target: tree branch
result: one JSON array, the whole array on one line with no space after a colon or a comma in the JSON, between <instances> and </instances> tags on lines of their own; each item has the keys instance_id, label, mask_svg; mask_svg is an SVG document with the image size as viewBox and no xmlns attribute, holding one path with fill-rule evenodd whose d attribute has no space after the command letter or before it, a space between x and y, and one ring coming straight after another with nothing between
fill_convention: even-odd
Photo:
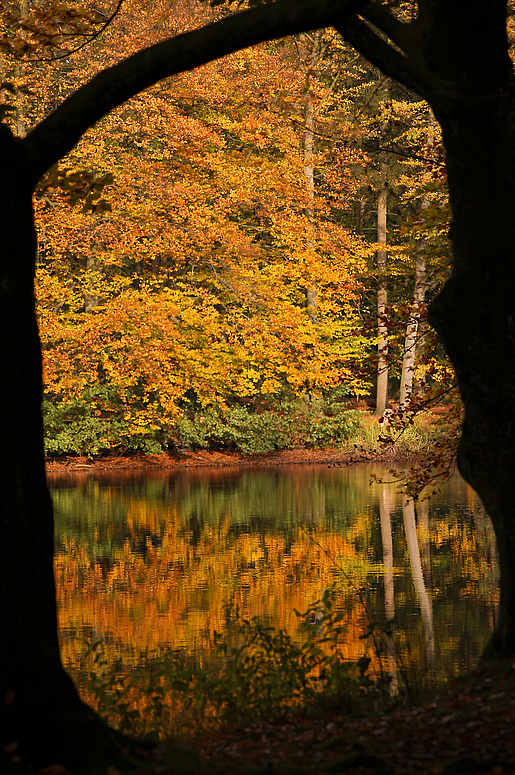
<instances>
[{"instance_id":1,"label":"tree branch","mask_svg":"<svg viewBox=\"0 0 515 775\"><path fill-rule=\"evenodd\" d=\"M376 3L372 2L359 13L363 18L370 22L388 36L388 38L406 54L409 47L410 40L409 39L410 25L399 21L392 13Z\"/></svg>"},{"instance_id":2,"label":"tree branch","mask_svg":"<svg viewBox=\"0 0 515 775\"><path fill-rule=\"evenodd\" d=\"M192 69L236 51L267 40L275 39L309 30L340 24L346 18L364 7L368 0L278 0L231 16L194 31L183 34L147 48L103 71L69 97L20 142L18 148L25 157L26 169L34 185L42 174L74 146L87 129L113 109L142 90L169 76Z\"/></svg>"},{"instance_id":3,"label":"tree branch","mask_svg":"<svg viewBox=\"0 0 515 775\"><path fill-rule=\"evenodd\" d=\"M409 57L402 52L395 49L372 29L369 24L356 16L351 16L343 22L334 25L339 33L355 48L374 65L380 69L384 74L400 82L428 101L436 86L441 90L446 88L446 84L442 82L430 73L416 54L416 47L410 41L409 48ZM406 32L403 30L402 46L408 48ZM379 25L379 18L374 14L375 18L373 23ZM371 5L364 12L368 17ZM384 32L389 35L386 28L390 25L385 25Z\"/></svg>"}]
</instances>

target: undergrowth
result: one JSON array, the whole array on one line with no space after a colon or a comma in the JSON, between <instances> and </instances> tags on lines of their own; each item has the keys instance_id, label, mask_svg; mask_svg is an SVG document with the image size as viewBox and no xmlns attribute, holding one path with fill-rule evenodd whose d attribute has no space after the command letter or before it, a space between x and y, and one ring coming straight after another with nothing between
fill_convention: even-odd
<instances>
[{"instance_id":1,"label":"undergrowth","mask_svg":"<svg viewBox=\"0 0 515 775\"><path fill-rule=\"evenodd\" d=\"M267 454L281 449L339 449L345 454L374 455L385 451L381 442L382 426L367 413L352 409L346 409L343 404L336 402L307 403L300 400L279 403L269 409L257 411L245 406L228 406L185 413L173 420L164 418L148 427L128 421L122 412L99 410L101 396L88 394L71 403L63 404L46 399L43 404L46 452L50 455L84 455L93 456L113 452L120 454L135 451L151 454L188 449L200 449L238 452L245 455ZM400 435L394 453L414 455L429 448L438 434L436 429L422 415Z\"/></svg>"},{"instance_id":2,"label":"undergrowth","mask_svg":"<svg viewBox=\"0 0 515 775\"><path fill-rule=\"evenodd\" d=\"M373 640L376 674L370 675L371 658L365 652L357 662L346 661L342 655L346 632L342 622L343 614L334 609L332 590L327 590L321 600L315 602L302 614L296 612L299 619L298 637L293 638L283 630L265 626L256 619L234 621L236 638L215 634L213 655L208 661L179 651L169 651L149 658L145 653L140 654L137 662L140 666L129 670L122 667L121 660L109 665L103 654L101 643L89 642L83 664L88 666L82 688L88 700L113 725L125 733L154 740L173 735L185 738L194 733L221 728L232 728L260 721L289 718L299 714L315 714L332 709L348 711L388 698L390 679L383 665L384 645L377 645L387 637L387 629L372 624L364 638Z\"/></svg>"}]
</instances>

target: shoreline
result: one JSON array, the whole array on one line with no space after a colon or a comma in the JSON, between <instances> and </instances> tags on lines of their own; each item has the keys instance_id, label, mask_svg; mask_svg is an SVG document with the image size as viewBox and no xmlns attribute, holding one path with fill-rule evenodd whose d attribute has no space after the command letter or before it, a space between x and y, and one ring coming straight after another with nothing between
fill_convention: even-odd
<instances>
[{"instance_id":1,"label":"shoreline","mask_svg":"<svg viewBox=\"0 0 515 775\"><path fill-rule=\"evenodd\" d=\"M308 449L278 450L272 453L253 455L245 455L235 452L218 452L203 450L188 450L178 453L164 453L147 455L139 452L132 455L118 456L107 456L95 458L84 456L66 456L58 458L49 457L45 459L46 474L87 473L97 473L130 471L139 472L162 470L162 471L204 467L217 468L239 467L244 468L261 468L286 465L334 465L345 466L360 463L368 463L405 460L405 455L386 454L380 455L352 454L333 449L312 450Z\"/></svg>"}]
</instances>

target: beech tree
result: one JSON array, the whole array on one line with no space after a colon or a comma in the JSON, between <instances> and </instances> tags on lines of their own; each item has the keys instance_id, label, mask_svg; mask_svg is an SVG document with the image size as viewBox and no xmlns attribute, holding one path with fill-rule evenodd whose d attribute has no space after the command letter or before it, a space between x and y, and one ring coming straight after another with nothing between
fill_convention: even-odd
<instances>
[{"instance_id":1,"label":"beech tree","mask_svg":"<svg viewBox=\"0 0 515 775\"><path fill-rule=\"evenodd\" d=\"M371 63L427 100L441 126L446 152L453 225L454 262L452 275L428 312L455 367L465 408L465 417L458 457L460 472L480 495L494 524L498 542L501 573L500 611L496 629L487 651L488 657L513 656L515 649L515 483L515 422L513 415L515 384L515 305L513 294L515 267L515 79L508 51L505 0L474 4L461 0L424 0L402 7L364 0L279 0L236 13L145 49L100 72L61 103L23 138L15 138L6 124L0 124L0 362L2 366L0 424L2 430L0 512L2 523L0 598L3 633L0 642L0 723L4 762L14 747L38 767L58 761L72 771L100 769L99 761L115 764L121 753L118 738L82 703L61 664L57 636L54 580L52 572L53 530L52 509L45 479L41 410L41 354L34 309L33 287L36 246L31 194L41 175L69 151L90 126L128 98L161 79L266 40L333 25Z\"/></svg>"}]
</instances>

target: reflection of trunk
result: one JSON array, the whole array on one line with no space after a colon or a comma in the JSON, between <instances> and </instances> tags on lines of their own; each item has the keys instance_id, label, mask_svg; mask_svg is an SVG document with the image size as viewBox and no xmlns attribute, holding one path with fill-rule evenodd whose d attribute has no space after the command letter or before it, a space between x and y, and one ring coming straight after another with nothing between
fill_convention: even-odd
<instances>
[{"instance_id":1,"label":"reflection of trunk","mask_svg":"<svg viewBox=\"0 0 515 775\"><path fill-rule=\"evenodd\" d=\"M415 517L415 510L414 499L404 497L403 508L403 516L411 569L416 592L420 605L424 629L426 656L427 665L432 668L435 663L435 645L432 604L425 586L420 556Z\"/></svg>"},{"instance_id":2,"label":"reflection of trunk","mask_svg":"<svg viewBox=\"0 0 515 775\"><path fill-rule=\"evenodd\" d=\"M393 547L391 517L392 504L391 495L383 485L380 496L379 505L383 554L385 601L385 615L387 621L391 621L395 615L394 592L393 557ZM386 635L387 660L388 664L387 670L390 677L390 696L398 695L398 683L396 657L395 643L392 635Z\"/></svg>"},{"instance_id":3,"label":"reflection of trunk","mask_svg":"<svg viewBox=\"0 0 515 775\"><path fill-rule=\"evenodd\" d=\"M413 389L413 380L416 354L417 350L417 341L420 335L421 315L425 298L426 284L425 241L420 239L416 251L416 273L414 294L407 327L400 390L399 407L402 411L409 405Z\"/></svg>"},{"instance_id":4,"label":"reflection of trunk","mask_svg":"<svg viewBox=\"0 0 515 775\"><path fill-rule=\"evenodd\" d=\"M305 107L303 148L304 152L304 164L303 169L306 182L307 201L305 212L312 230L314 229L315 201L314 156L314 102L311 84L312 77L316 74L316 69L320 55L321 30L314 33L309 67L306 78ZM317 297L317 290L316 281L308 277L309 284L306 293L308 315L314 324L318 324ZM312 235L307 239L307 247L309 254L315 250L315 243Z\"/></svg>"},{"instance_id":5,"label":"reflection of trunk","mask_svg":"<svg viewBox=\"0 0 515 775\"><path fill-rule=\"evenodd\" d=\"M477 503L472 510L476 540L482 549L482 553L485 565L489 570L490 577L489 582L493 588L498 588L498 560L495 542L495 537L490 529L491 525L483 505L478 498ZM492 597L486 607L487 615L487 620L491 633L494 632L498 616L498 605Z\"/></svg>"},{"instance_id":6,"label":"reflection of trunk","mask_svg":"<svg viewBox=\"0 0 515 775\"><path fill-rule=\"evenodd\" d=\"M377 375L376 404L375 415L379 417L383 415L387 405L388 397L388 369L387 356L388 352L386 311L387 299L386 266L387 254L385 250L378 250L376 255L378 278L377 305L378 323L378 352ZM379 193L377 209L377 242L386 245L387 194L387 186L385 181Z\"/></svg>"},{"instance_id":7,"label":"reflection of trunk","mask_svg":"<svg viewBox=\"0 0 515 775\"><path fill-rule=\"evenodd\" d=\"M425 583L431 589L431 564L430 541L429 512L429 500L423 501L419 501L417 510L419 527L419 536L421 560Z\"/></svg>"}]
</instances>

